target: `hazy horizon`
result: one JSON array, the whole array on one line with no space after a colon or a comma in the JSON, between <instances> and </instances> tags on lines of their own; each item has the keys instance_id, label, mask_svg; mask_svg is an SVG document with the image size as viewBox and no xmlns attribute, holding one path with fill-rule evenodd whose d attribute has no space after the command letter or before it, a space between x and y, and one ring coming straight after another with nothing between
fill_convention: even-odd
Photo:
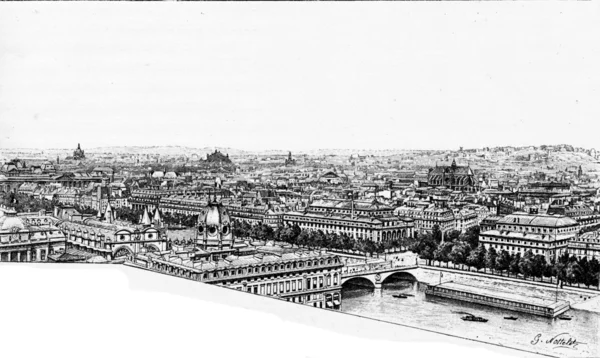
<instances>
[{"instance_id":1,"label":"hazy horizon","mask_svg":"<svg viewBox=\"0 0 600 358\"><path fill-rule=\"evenodd\" d=\"M226 149L249 153L270 152L295 152L285 148L271 148L256 150L252 150L243 148L235 147L211 146L199 147L179 145L120 145L110 146L88 147L81 145L81 149L85 151L92 151L101 149L118 148L173 148L208 150L212 148L222 150ZM297 153L301 153L315 151L377 151L388 152L435 151L459 151L461 148L421 149L411 149L391 148L387 149L373 148L314 148L310 149L303 149L294 151ZM77 146L77 144L72 147L53 148L31 147L6 147L0 146L0 150L21 150L60 151L73 151ZM560 146L565 145L587 149L597 149L594 147L581 147L567 143L558 143L554 144L548 143L542 143L544 144L515 146L505 145L493 146L487 146L488 148L507 147L521 148L534 147L539 147L543 145L552 146ZM462 150L481 150L487 147L471 148L467 148L463 147Z\"/></svg>"}]
</instances>

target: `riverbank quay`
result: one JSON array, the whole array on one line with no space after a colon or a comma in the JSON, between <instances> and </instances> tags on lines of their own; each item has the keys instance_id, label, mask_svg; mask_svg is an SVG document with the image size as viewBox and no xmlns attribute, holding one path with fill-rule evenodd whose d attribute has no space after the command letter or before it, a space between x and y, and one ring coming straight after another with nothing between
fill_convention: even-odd
<instances>
[{"instance_id":1,"label":"riverbank quay","mask_svg":"<svg viewBox=\"0 0 600 358\"><path fill-rule=\"evenodd\" d=\"M555 301L538 297L525 295L521 293L516 293L513 291L493 289L470 285L462 283L447 282L439 284L429 285L425 292L426 296L433 296L447 298L494 307L546 317L554 318L570 309L569 303L565 301Z\"/></svg>"},{"instance_id":2,"label":"riverbank quay","mask_svg":"<svg viewBox=\"0 0 600 358\"><path fill-rule=\"evenodd\" d=\"M509 290L519 294L535 297L548 300L565 301L573 308L587 310L593 312L600 313L600 304L580 304L600 296L600 292L597 293L593 291L569 287L565 287L557 289L556 286L541 282L532 282L506 277L502 277L474 272L467 272L460 270L454 270L449 268L425 266L420 266L416 270L415 275L419 281L427 284L432 285L448 282L462 283L479 287L498 290Z\"/></svg>"}]
</instances>

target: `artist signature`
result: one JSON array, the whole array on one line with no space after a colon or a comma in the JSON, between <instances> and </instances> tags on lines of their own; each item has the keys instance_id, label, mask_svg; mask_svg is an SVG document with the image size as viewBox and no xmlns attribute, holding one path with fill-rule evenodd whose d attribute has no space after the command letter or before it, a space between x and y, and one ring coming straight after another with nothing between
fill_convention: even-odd
<instances>
[{"instance_id":1,"label":"artist signature","mask_svg":"<svg viewBox=\"0 0 600 358\"><path fill-rule=\"evenodd\" d=\"M533 345L541 344L545 344L552 345L552 349L562 348L573 349L577 349L577 345L585 345L586 343L579 341L568 333L564 332L553 336L547 339L543 338L541 333L537 334L530 343Z\"/></svg>"}]
</instances>

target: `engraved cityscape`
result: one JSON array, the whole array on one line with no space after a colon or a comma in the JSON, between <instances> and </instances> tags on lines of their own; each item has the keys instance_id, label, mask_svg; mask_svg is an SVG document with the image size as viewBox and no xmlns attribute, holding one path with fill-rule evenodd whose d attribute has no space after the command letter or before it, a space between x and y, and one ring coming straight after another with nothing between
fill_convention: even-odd
<instances>
[{"instance_id":1,"label":"engraved cityscape","mask_svg":"<svg viewBox=\"0 0 600 358\"><path fill-rule=\"evenodd\" d=\"M563 145L442 150L355 151L347 150L317 150L298 153L282 151L254 152L224 148L148 147L85 148L81 143L74 150L1 149L0 259L3 263L24 262L100 264L120 264L134 270L139 269L305 305L408 325L532 352L561 356L593 356L598 354L599 280L600 271L599 154L596 150ZM412 311L411 315L396 315L398 308Z\"/></svg>"}]
</instances>

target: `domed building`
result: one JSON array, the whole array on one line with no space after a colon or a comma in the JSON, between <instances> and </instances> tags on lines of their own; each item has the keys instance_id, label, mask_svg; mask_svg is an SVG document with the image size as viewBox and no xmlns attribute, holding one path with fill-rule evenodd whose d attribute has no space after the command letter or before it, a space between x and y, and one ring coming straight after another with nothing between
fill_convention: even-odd
<instances>
[{"instance_id":1,"label":"domed building","mask_svg":"<svg viewBox=\"0 0 600 358\"><path fill-rule=\"evenodd\" d=\"M57 219L46 215L37 213L19 214L11 207L0 206L0 262L9 262L47 261L50 255L65 250L65 237L61 230L56 226Z\"/></svg>"},{"instance_id":2,"label":"domed building","mask_svg":"<svg viewBox=\"0 0 600 358\"><path fill-rule=\"evenodd\" d=\"M209 202L207 207L203 209L198 219L197 238L197 245L203 249L208 251L213 250L225 250L233 248L234 241L232 231L231 219L227 211L222 204L215 202Z\"/></svg>"}]
</instances>

